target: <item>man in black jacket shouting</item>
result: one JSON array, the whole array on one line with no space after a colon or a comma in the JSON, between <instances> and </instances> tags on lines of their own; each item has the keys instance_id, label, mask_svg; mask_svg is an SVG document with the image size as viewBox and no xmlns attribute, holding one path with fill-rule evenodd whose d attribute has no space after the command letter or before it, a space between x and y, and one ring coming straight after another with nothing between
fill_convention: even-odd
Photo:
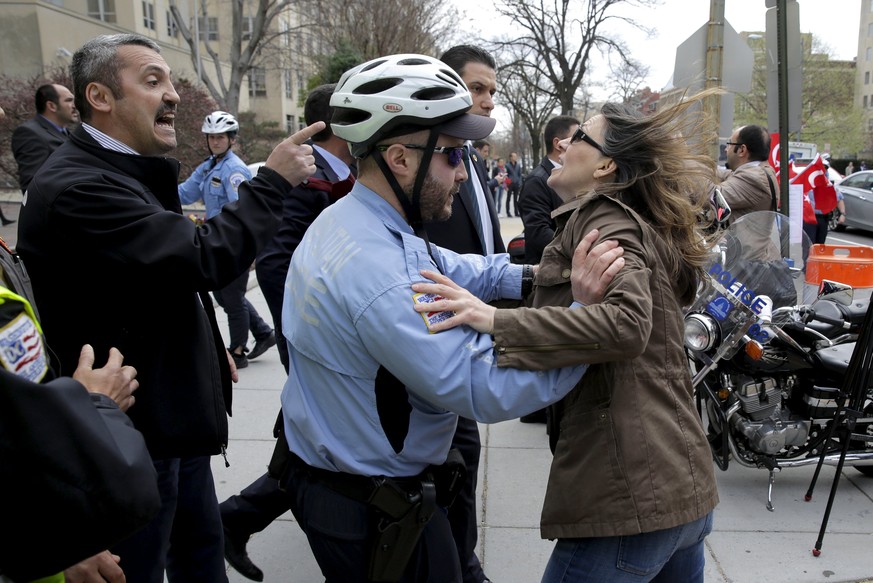
<instances>
[{"instance_id":1,"label":"man in black jacket shouting","mask_svg":"<svg viewBox=\"0 0 873 583\"><path fill-rule=\"evenodd\" d=\"M18 249L29 270L47 341L57 354L63 375L75 369L80 347L89 342L102 355L115 345L139 372L138 400L129 417L143 434L158 475L162 509L150 524L115 548L128 582L162 583L165 569L170 582L226 582L221 523L208 456L225 452L232 371L206 291L221 288L247 270L278 226L283 196L314 171L312 148L302 143L325 126L320 123L298 132L278 145L256 177L240 185L239 199L199 227L182 215L177 189L179 162L163 156L176 146L174 123L179 98L170 79L170 69L152 40L131 33L96 37L74 53L71 66L76 104L84 124L57 150L29 186L20 218Z\"/></svg>"}]
</instances>

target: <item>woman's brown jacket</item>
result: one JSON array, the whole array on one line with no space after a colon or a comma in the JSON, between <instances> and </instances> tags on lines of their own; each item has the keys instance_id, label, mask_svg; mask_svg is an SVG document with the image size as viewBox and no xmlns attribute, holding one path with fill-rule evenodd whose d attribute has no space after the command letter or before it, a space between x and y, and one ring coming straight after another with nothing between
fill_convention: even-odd
<instances>
[{"instance_id":1,"label":"woman's brown jacket","mask_svg":"<svg viewBox=\"0 0 873 583\"><path fill-rule=\"evenodd\" d=\"M689 369L683 348L683 311L673 287L675 279L665 263L667 242L635 212L617 200L597 194L570 202L553 213L559 226L554 241L546 247L535 282L533 306L540 309L497 310L494 333L499 366L541 370L581 363L592 364L576 388L553 408L560 433L553 442L554 455L541 520L541 535L547 539L628 535L674 527L699 519L715 508L718 498L710 450L694 405ZM569 278L573 251L583 236L596 226L600 231L600 240L616 239L624 249L625 266L610 285L602 303L572 310L545 306L570 306L572 299Z\"/></svg>"}]
</instances>

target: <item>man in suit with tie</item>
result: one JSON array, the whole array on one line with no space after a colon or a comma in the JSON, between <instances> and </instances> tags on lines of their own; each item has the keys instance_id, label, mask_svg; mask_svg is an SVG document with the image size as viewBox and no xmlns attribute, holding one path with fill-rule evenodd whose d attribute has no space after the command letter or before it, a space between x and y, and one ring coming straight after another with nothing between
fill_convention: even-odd
<instances>
[{"instance_id":1,"label":"man in suit with tie","mask_svg":"<svg viewBox=\"0 0 873 583\"><path fill-rule=\"evenodd\" d=\"M354 181L355 161L346 142L334 134L329 124L334 108L329 105L336 84L324 84L313 89L309 94L304 105L304 117L308 126L320 120L327 124L325 129L311 137L316 172L303 183L295 187L283 201L282 221L275 236L256 259L256 272L258 281L273 318L280 359L287 373L289 365L287 345L282 330L282 309L286 278L291 258L309 226L322 211L350 190ZM247 548L248 539L254 534L260 532L290 508L291 500L288 494L280 489L274 470L263 474L239 493L231 496L220 504L220 508L225 537L225 557L232 567L247 578L256 581L263 581L264 573L250 558ZM284 444L285 440L280 421L274 429L274 435ZM276 451L287 455L287 446Z\"/></svg>"},{"instance_id":2,"label":"man in suit with tie","mask_svg":"<svg viewBox=\"0 0 873 583\"><path fill-rule=\"evenodd\" d=\"M38 87L35 96L36 116L20 125L14 130L11 143L13 154L19 169L19 182L22 193L26 191L28 185L50 154L68 139L67 127L78 120L78 113L75 107L73 94L64 85L48 84Z\"/></svg>"},{"instance_id":3,"label":"man in suit with tie","mask_svg":"<svg viewBox=\"0 0 873 583\"><path fill-rule=\"evenodd\" d=\"M464 160L469 176L468 180L460 185L459 193L453 199L451 216L447 221L426 223L425 228L431 243L459 253L473 253L483 255L505 252L496 208L492 197L488 196L487 173L481 157L469 142L465 145L468 153ZM476 486L481 446L477 422L460 416L452 445L460 450L467 468L467 482L449 510L449 518L462 569L464 583L482 583L488 580L474 551L478 536L476 513ZM479 47L468 45L458 45L447 50L439 59L458 73L469 89L474 104L468 113L489 117L494 107L493 95L496 91L496 63L491 55Z\"/></svg>"}]
</instances>

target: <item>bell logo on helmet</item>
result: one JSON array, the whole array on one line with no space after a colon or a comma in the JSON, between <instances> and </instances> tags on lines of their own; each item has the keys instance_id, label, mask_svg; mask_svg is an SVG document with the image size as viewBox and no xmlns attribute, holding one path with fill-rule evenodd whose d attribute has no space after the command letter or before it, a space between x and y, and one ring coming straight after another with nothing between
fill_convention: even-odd
<instances>
[{"instance_id":1,"label":"bell logo on helmet","mask_svg":"<svg viewBox=\"0 0 873 583\"><path fill-rule=\"evenodd\" d=\"M387 112L392 113L398 113L404 109L401 105L393 103L388 103L383 105L383 109Z\"/></svg>"}]
</instances>

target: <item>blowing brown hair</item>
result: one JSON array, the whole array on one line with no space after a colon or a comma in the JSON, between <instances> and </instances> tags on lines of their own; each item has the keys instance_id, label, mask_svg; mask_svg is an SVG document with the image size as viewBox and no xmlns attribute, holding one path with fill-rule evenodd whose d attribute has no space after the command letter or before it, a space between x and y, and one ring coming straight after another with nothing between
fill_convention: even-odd
<instances>
[{"instance_id":1,"label":"blowing brown hair","mask_svg":"<svg viewBox=\"0 0 873 583\"><path fill-rule=\"evenodd\" d=\"M700 185L712 180L714 164L711 158L701 153L694 153L688 142L706 143L708 119L702 112L702 99L718 91L709 91L698 94L653 115L645 115L623 104L608 103L600 110L607 124L603 144L604 155L611 157L617 166L615 181L598 185L597 192L617 198L635 210L665 238L669 252L668 264L676 282L676 291L684 306L693 300L711 246L698 227L697 217L707 197L699 195Z\"/></svg>"}]
</instances>

